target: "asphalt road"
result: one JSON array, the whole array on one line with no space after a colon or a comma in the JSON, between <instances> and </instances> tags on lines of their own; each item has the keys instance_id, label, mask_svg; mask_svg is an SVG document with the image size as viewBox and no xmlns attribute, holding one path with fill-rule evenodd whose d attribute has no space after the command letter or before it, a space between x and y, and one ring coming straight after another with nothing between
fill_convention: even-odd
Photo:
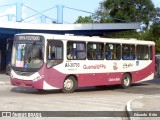
<instances>
[{"instance_id":1,"label":"asphalt road","mask_svg":"<svg viewBox=\"0 0 160 120\"><path fill-rule=\"evenodd\" d=\"M145 96L159 96L160 94L160 78L157 78L151 81L133 84L130 88L126 89L122 89L118 86L108 86L100 88L92 87L83 88L76 90L76 92L69 94L65 94L60 91L54 91L40 92L34 89L28 88L17 87L9 85L0 85L0 110L3 111L125 111L125 107L128 101L132 99L134 99ZM100 120L98 119L110 120L114 119L115 120L125 120L128 118L122 117L118 117L114 118L110 117L109 118L103 117L89 117L85 118L81 117L76 118L72 117L62 118L63 117L59 117L57 118L41 118L40 120L51 119L62 120L67 119L71 120L73 119L84 120L82 119L89 120ZM0 117L0 120L5 120L6 119L2 117ZM23 118L23 119L23 120L27 120L30 118ZM38 120L40 119L38 118L34 118L34 120ZM22 118L17 118L16 119L16 120L20 119L21 120ZM6 120L8 120L8 118L7 117ZM32 120L32 118L29 119ZM14 117L13 120L15 119Z\"/></svg>"}]
</instances>

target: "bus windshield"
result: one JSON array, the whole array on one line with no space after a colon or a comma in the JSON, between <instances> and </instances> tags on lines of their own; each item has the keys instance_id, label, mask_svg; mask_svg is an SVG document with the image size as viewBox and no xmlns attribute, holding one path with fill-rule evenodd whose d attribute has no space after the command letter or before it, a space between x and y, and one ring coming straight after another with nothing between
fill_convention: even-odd
<instances>
[{"instance_id":1,"label":"bus windshield","mask_svg":"<svg viewBox=\"0 0 160 120\"><path fill-rule=\"evenodd\" d=\"M44 49L43 44L35 41L30 42L24 41L18 41L13 44L12 57L12 68L18 71L36 71L42 67L43 63L43 53Z\"/></svg>"}]
</instances>

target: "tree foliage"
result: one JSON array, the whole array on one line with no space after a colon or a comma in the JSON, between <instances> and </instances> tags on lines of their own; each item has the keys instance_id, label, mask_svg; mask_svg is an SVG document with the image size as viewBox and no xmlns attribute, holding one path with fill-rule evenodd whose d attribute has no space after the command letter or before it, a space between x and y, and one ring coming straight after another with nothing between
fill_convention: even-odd
<instances>
[{"instance_id":1,"label":"tree foliage","mask_svg":"<svg viewBox=\"0 0 160 120\"><path fill-rule=\"evenodd\" d=\"M156 44L156 52L159 53L160 53L160 20L158 21L157 21L151 25L151 26L149 30L149 36L148 34L147 38L155 42Z\"/></svg>"},{"instance_id":2,"label":"tree foliage","mask_svg":"<svg viewBox=\"0 0 160 120\"><path fill-rule=\"evenodd\" d=\"M105 18L106 19L112 19L112 22L124 22L122 21L140 22L146 24L147 26L149 25L149 21L152 21L154 19L155 15L155 9L153 4L151 0L104 0L104 1L100 3L100 6L96 13L96 16L99 21L99 22L103 22Z\"/></svg>"},{"instance_id":3,"label":"tree foliage","mask_svg":"<svg viewBox=\"0 0 160 120\"><path fill-rule=\"evenodd\" d=\"M150 31L150 35L153 37L151 38L154 42L154 40L158 40L159 39L160 41L160 21L158 22L153 24L149 30Z\"/></svg>"},{"instance_id":4,"label":"tree foliage","mask_svg":"<svg viewBox=\"0 0 160 120\"><path fill-rule=\"evenodd\" d=\"M86 17L79 16L75 23L93 23L94 22L91 16L84 16Z\"/></svg>"},{"instance_id":5,"label":"tree foliage","mask_svg":"<svg viewBox=\"0 0 160 120\"><path fill-rule=\"evenodd\" d=\"M104 2L100 2L100 5L98 9L94 15L93 14L94 21L95 21L99 23L112 23L113 21L114 20L110 17L109 16L109 11L108 10L104 8Z\"/></svg>"}]
</instances>

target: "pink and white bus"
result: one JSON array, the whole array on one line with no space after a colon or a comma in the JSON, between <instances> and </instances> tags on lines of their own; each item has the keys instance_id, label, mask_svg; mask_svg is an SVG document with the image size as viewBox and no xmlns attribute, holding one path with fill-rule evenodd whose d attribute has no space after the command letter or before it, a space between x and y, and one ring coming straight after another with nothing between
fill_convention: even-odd
<instances>
[{"instance_id":1,"label":"pink and white bus","mask_svg":"<svg viewBox=\"0 0 160 120\"><path fill-rule=\"evenodd\" d=\"M93 86L116 85L120 85L124 88L128 88L133 83L142 81L151 80L154 78L155 68L155 43L151 41L145 41L133 39L115 39L111 38L89 37L85 36L63 35L47 34L29 33L27 34L19 34L15 35L14 40L12 53L11 70L11 84L16 86L31 87L40 90L45 90L60 89L66 93L74 92L78 87Z\"/></svg>"}]
</instances>

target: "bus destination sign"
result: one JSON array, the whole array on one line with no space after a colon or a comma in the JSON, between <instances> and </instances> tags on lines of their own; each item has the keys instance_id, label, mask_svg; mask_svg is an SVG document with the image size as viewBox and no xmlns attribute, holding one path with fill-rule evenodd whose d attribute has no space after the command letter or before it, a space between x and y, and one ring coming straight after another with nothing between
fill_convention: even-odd
<instances>
[{"instance_id":1,"label":"bus destination sign","mask_svg":"<svg viewBox=\"0 0 160 120\"><path fill-rule=\"evenodd\" d=\"M37 41L41 39L41 37L36 35L37 36L33 35L18 35L17 37L16 35L16 40L32 40Z\"/></svg>"}]
</instances>

